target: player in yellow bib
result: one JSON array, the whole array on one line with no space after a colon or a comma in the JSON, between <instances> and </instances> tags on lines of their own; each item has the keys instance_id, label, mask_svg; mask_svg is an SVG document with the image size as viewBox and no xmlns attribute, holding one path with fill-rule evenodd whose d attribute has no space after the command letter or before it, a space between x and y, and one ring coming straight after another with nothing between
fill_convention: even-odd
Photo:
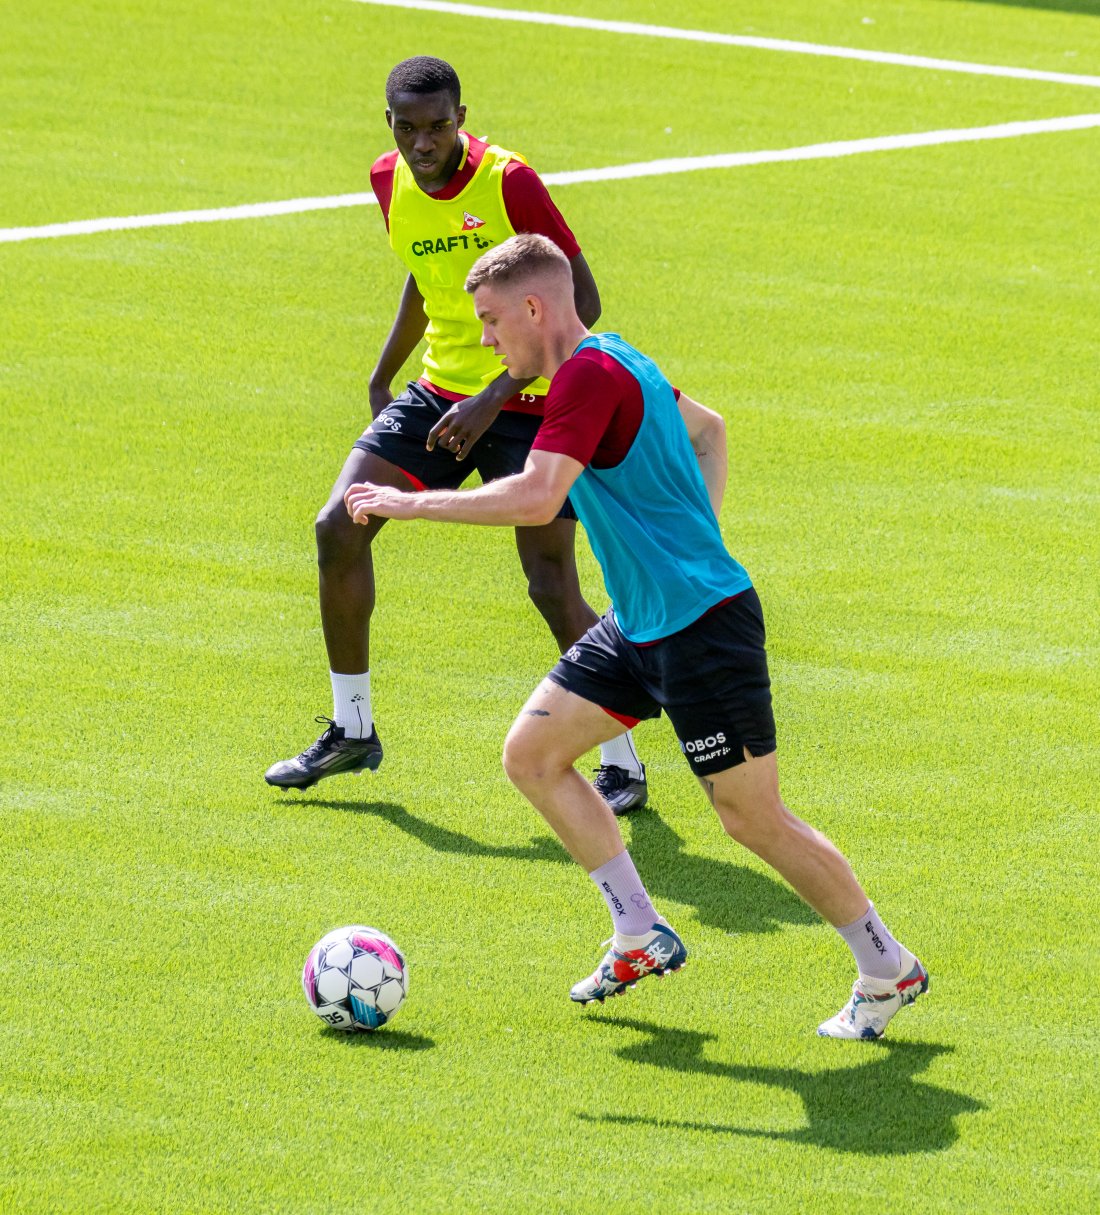
<instances>
[{"instance_id":1,"label":"player in yellow bib","mask_svg":"<svg viewBox=\"0 0 1100 1215\"><path fill-rule=\"evenodd\" d=\"M321 613L335 707L324 734L297 756L274 764L265 775L270 785L305 789L328 775L379 767L383 754L371 707L369 625L376 593L371 544L385 520L377 518L364 528L351 522L342 500L349 485L366 482L412 491L458 487L476 468L484 482L521 473L542 418L547 381L511 379L498 356L481 344L481 327L463 283L477 257L519 232L535 232L554 241L570 261L577 312L588 327L600 314L599 292L577 241L536 174L519 155L463 132L465 114L457 73L442 60L421 56L399 63L388 77L386 118L398 147L375 162L370 177L393 249L408 271L397 314L370 381L371 424L354 446L316 522ZM599 619L581 595L574 554L576 518L567 501L557 518L543 526L516 527L517 549L530 594L563 653ZM617 814L642 807L647 797L645 773L628 731L601 747L601 765L594 784ZM423 338L427 338L421 377L395 398L390 385L400 369Z\"/></svg>"}]
</instances>

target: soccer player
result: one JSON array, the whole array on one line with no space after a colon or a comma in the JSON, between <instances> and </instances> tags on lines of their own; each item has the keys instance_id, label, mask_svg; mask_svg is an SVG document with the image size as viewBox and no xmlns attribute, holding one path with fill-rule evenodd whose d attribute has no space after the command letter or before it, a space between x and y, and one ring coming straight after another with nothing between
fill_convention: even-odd
<instances>
[{"instance_id":1,"label":"soccer player","mask_svg":"<svg viewBox=\"0 0 1100 1215\"><path fill-rule=\"evenodd\" d=\"M409 270L397 314L370 380L371 425L355 444L316 522L321 615L335 705L325 733L296 757L273 764L264 777L272 785L305 789L328 775L379 767L383 754L371 707L369 625L376 597L371 544L385 520L375 517L366 528L353 526L342 503L347 486L363 480L407 490L459 486L476 468L485 482L521 471L541 418L547 383L540 378L512 378L480 340L480 328L463 280L479 254L517 232L537 232L556 242L569 262L575 307L588 325L601 313L597 287L578 244L536 173L516 154L465 134L459 80L452 66L436 58L419 56L399 63L388 77L386 118L398 147L375 162L370 177L394 251ZM564 499L553 516L535 526L516 527L516 542L529 593L563 651L598 619L581 595L574 554L576 518ZM603 745L595 786L618 814L642 807L647 798L646 774L627 731ZM422 377L394 398L391 382L426 332Z\"/></svg>"},{"instance_id":2,"label":"soccer player","mask_svg":"<svg viewBox=\"0 0 1100 1215\"><path fill-rule=\"evenodd\" d=\"M475 262L466 284L484 328L483 342L500 352L511 374L552 377L543 421L523 472L474 490L410 495L375 486L352 486L345 497L350 516L366 526L376 517L427 518L469 523L534 525L551 517L569 493L603 571L613 607L558 662L515 720L505 743L504 764L510 779L536 807L603 894L615 929L611 947L593 974L571 988L576 1002L604 1001L644 977L679 969L688 955L680 936L654 909L610 811L573 766L581 755L626 724L667 712L686 758L727 833L769 864L840 933L854 955L859 973L849 1002L817 1030L826 1037L879 1038L892 1016L928 988L927 970L888 931L844 858L831 842L788 810L780 797L763 616L747 571L727 552L717 525L725 442L716 442L716 415L672 389L653 362L615 334L590 334L574 307L568 261L549 240L524 234L504 243Z\"/></svg>"}]
</instances>

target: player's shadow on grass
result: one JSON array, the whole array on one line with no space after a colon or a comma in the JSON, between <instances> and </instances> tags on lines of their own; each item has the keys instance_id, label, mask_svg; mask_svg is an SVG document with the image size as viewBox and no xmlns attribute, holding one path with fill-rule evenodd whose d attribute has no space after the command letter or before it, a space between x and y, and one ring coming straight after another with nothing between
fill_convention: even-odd
<instances>
[{"instance_id":1,"label":"player's shadow on grass","mask_svg":"<svg viewBox=\"0 0 1100 1215\"><path fill-rule=\"evenodd\" d=\"M350 1047L364 1046L376 1051L421 1051L435 1048L436 1044L433 1038L385 1027L377 1032L348 1032L325 1026L320 1030L323 1036Z\"/></svg>"},{"instance_id":2,"label":"player's shadow on grass","mask_svg":"<svg viewBox=\"0 0 1100 1215\"><path fill-rule=\"evenodd\" d=\"M401 805L387 802L359 802L325 799L304 799L314 806L350 811L382 818L415 839L436 851L449 854L571 864L571 858L557 840L551 836L534 836L528 845L497 845L485 843L417 817Z\"/></svg>"},{"instance_id":3,"label":"player's shadow on grass","mask_svg":"<svg viewBox=\"0 0 1100 1215\"><path fill-rule=\"evenodd\" d=\"M673 1029L642 1021L593 1019L593 1024L644 1034L644 1040L618 1049L615 1054L629 1062L741 1083L770 1086L795 1093L804 1102L805 1126L794 1130L771 1130L725 1122L703 1122L625 1114L577 1115L582 1121L648 1125L718 1135L764 1138L872 1156L895 1155L947 1150L957 1139L956 1117L986 1108L971 1097L915 1079L937 1055L953 1051L950 1046L896 1041L835 1043L836 1057L859 1058L854 1064L817 1071L723 1063L703 1057L705 1043L718 1040L715 1034ZM736 1112L736 1089L731 1090L727 1114Z\"/></svg>"},{"instance_id":4,"label":"player's shadow on grass","mask_svg":"<svg viewBox=\"0 0 1100 1215\"><path fill-rule=\"evenodd\" d=\"M741 847L725 836L712 811L708 818L732 859L722 861L686 852L683 840L655 809L629 817L629 850L658 908L664 898L695 907L701 924L733 932L762 934L776 931L781 924L807 925L820 923L819 917L785 884L759 872L735 863Z\"/></svg>"},{"instance_id":5,"label":"player's shadow on grass","mask_svg":"<svg viewBox=\"0 0 1100 1215\"><path fill-rule=\"evenodd\" d=\"M697 908L700 923L730 932L762 934L776 931L783 924L816 924L819 918L785 884L734 862L701 857L685 851L683 839L654 811L646 811L629 816L629 848L658 907L665 898ZM379 817L435 851L465 856L572 864L570 856L553 836L534 836L526 845L499 845L482 842L412 815L405 807L395 803L306 798L310 805ZM737 855L738 845L726 840L732 857ZM721 833L716 820L713 829Z\"/></svg>"}]
</instances>

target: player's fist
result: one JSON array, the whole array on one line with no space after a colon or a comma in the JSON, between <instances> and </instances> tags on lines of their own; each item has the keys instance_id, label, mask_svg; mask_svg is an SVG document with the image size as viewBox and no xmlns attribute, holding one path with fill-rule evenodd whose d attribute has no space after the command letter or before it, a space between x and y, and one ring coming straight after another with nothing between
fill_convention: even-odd
<instances>
[{"instance_id":1,"label":"player's fist","mask_svg":"<svg viewBox=\"0 0 1100 1215\"><path fill-rule=\"evenodd\" d=\"M466 458L471 449L500 412L500 405L483 393L453 405L434 426L427 437L426 446L429 451L434 449L437 444L452 452L458 461Z\"/></svg>"},{"instance_id":2,"label":"player's fist","mask_svg":"<svg viewBox=\"0 0 1100 1215\"><path fill-rule=\"evenodd\" d=\"M344 494L344 502L349 515L355 523L366 525L372 515L387 518L412 518L414 514L411 500L414 496L393 488L365 483L351 485Z\"/></svg>"}]
</instances>

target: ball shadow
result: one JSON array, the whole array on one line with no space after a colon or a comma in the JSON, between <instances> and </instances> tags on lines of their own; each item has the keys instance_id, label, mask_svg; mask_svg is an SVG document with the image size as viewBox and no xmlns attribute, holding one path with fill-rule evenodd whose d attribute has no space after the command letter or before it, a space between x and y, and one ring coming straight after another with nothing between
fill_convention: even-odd
<instances>
[{"instance_id":1,"label":"ball shadow","mask_svg":"<svg viewBox=\"0 0 1100 1215\"><path fill-rule=\"evenodd\" d=\"M435 1048L436 1042L429 1037L386 1027L373 1031L342 1031L329 1026L322 1026L320 1031L323 1037L349 1047L361 1047L379 1051L421 1051Z\"/></svg>"}]
</instances>

